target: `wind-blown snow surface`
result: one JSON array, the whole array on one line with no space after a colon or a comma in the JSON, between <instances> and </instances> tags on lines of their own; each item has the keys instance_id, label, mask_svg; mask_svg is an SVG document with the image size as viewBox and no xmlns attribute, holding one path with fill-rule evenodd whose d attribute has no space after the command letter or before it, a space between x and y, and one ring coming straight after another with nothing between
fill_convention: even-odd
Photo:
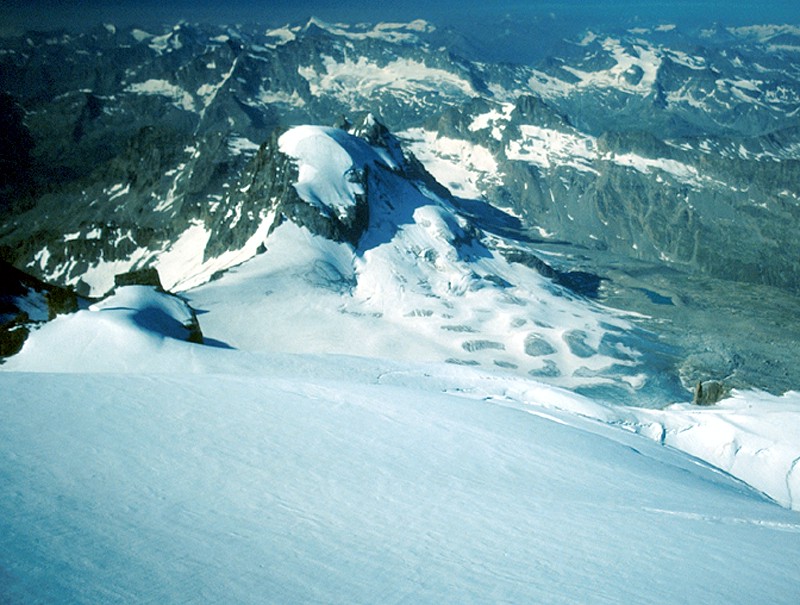
<instances>
[{"instance_id":1,"label":"wind-blown snow surface","mask_svg":"<svg viewBox=\"0 0 800 605\"><path fill-rule=\"evenodd\" d=\"M795 603L800 595L800 518L725 475L647 438L558 409L568 407L596 413L597 404L554 388L450 365L425 365L344 357L253 353L194 345L171 338L151 324L144 327L112 300L101 308L56 320L34 334L23 351L0 372L3 400L0 410L0 564L3 570L2 595L6 602L306 602L351 603L387 602L710 603L752 602ZM139 303L168 310L157 294L138 292ZM78 346L71 342L77 325L85 336Z\"/></svg>"}]
</instances>

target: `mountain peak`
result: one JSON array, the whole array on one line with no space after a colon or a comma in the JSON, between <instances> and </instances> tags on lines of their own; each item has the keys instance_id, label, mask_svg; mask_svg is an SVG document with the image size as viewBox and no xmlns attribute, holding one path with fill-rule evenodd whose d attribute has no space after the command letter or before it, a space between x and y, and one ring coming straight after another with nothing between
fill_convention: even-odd
<instances>
[{"instance_id":1,"label":"mountain peak","mask_svg":"<svg viewBox=\"0 0 800 605\"><path fill-rule=\"evenodd\" d=\"M334 33L335 27L316 17L312 16L302 27L300 31L304 34L309 35L313 35L321 33Z\"/></svg>"},{"instance_id":2,"label":"mountain peak","mask_svg":"<svg viewBox=\"0 0 800 605\"><path fill-rule=\"evenodd\" d=\"M403 151L397 139L384 124L374 113L368 111L361 120L350 126L349 130L351 134L365 140L370 146L380 148L386 151L388 155L382 159L391 167L396 169L404 164L404 156Z\"/></svg>"},{"instance_id":3,"label":"mountain peak","mask_svg":"<svg viewBox=\"0 0 800 605\"><path fill-rule=\"evenodd\" d=\"M313 15L300 30L304 33L314 35L324 34L356 40L376 39L392 43L406 43L417 44L421 42L420 36L430 35L438 30L435 26L422 19L418 19L407 23L399 22L387 22L354 24L329 23Z\"/></svg>"}]
</instances>

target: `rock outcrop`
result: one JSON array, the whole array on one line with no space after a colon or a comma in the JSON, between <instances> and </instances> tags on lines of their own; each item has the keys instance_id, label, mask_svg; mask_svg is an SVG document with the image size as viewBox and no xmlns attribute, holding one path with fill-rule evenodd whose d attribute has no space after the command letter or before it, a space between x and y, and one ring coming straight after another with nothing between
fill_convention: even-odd
<instances>
[{"instance_id":1,"label":"rock outcrop","mask_svg":"<svg viewBox=\"0 0 800 605\"><path fill-rule=\"evenodd\" d=\"M722 399L727 395L728 391L723 382L715 380L699 381L695 387L692 404L697 405L713 405Z\"/></svg>"},{"instance_id":2,"label":"rock outcrop","mask_svg":"<svg viewBox=\"0 0 800 605\"><path fill-rule=\"evenodd\" d=\"M36 278L17 269L4 261L0 260L0 360L15 354L21 349L30 331L31 327L53 319L58 315L72 313L79 309L78 297L71 289L47 284Z\"/></svg>"}]
</instances>

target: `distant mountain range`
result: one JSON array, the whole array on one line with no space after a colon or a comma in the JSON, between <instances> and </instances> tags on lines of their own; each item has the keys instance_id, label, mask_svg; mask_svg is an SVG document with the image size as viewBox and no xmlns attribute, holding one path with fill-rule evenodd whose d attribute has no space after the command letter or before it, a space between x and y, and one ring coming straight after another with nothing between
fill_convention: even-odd
<instances>
[{"instance_id":1,"label":"distant mountain range","mask_svg":"<svg viewBox=\"0 0 800 605\"><path fill-rule=\"evenodd\" d=\"M581 36L555 45L549 57L535 64L489 62L468 38L421 20L403 24L336 25L314 20L281 28L179 24L155 31L107 25L84 33L34 32L0 41L0 104L3 118L0 249L4 261L52 285L72 287L82 297L109 293L117 274L154 267L166 289L183 290L203 284L269 248L271 233L290 221L325 239L364 249L375 236L376 203L390 206L399 189L440 200L464 237L532 269L583 297L609 297L607 272L639 263L735 289L764 286L794 301L800 290L800 189L800 28L785 25L684 31L670 24L613 32L586 30ZM344 204L313 203L301 192L302 169L278 142L286 129L303 123L337 127L347 149L364 143L378 159L346 173ZM736 371L732 344L717 360L695 366L682 377L689 381L710 371ZM764 360L747 384L786 380L784 369ZM638 284L653 305L675 304L675 294ZM563 244L579 252L565 255L547 247Z\"/></svg>"},{"instance_id":2,"label":"distant mountain range","mask_svg":"<svg viewBox=\"0 0 800 605\"><path fill-rule=\"evenodd\" d=\"M787 26L708 30L687 34L667 25L612 35L593 31L557 49L562 53L535 65L489 64L457 54L466 44L427 22L336 27L314 19L303 25L270 30L182 24L157 32L107 26L83 34L33 33L1 41L0 78L5 120L2 246L7 260L52 281L74 286L83 294L101 294L110 287L105 267L113 263L115 271L158 264L179 238L199 224L210 233L203 260L241 249L261 219L252 207L243 213L242 191L260 165L258 150L276 128L305 123L334 125L372 112L382 120L454 195L484 199L513 211L542 236L665 263L724 278L769 284L797 293L800 283L796 236L800 93L800 29Z\"/></svg>"}]
</instances>

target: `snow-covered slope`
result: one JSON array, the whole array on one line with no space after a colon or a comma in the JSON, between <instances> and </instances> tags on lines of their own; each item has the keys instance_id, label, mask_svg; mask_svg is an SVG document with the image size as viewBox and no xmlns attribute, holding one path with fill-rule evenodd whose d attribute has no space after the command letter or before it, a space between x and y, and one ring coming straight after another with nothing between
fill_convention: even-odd
<instances>
[{"instance_id":1,"label":"snow-covered slope","mask_svg":"<svg viewBox=\"0 0 800 605\"><path fill-rule=\"evenodd\" d=\"M25 360L11 358L7 367L12 369L20 363L35 371L114 371L152 368L152 350L158 351L168 340L199 342L202 338L195 314L186 302L176 296L157 291L150 286L128 286L120 288L111 296L71 315L61 316L37 328L36 337L25 342Z\"/></svg>"},{"instance_id":2,"label":"snow-covered slope","mask_svg":"<svg viewBox=\"0 0 800 605\"><path fill-rule=\"evenodd\" d=\"M289 132L281 142L297 167L296 193L320 214L339 216L366 200L370 218L358 245L333 241L285 219L266 237L266 251L216 280L186 293L203 325L207 346L186 342L195 315L183 300L143 286L126 287L88 309L56 319L34 331L19 354L5 362L0 373L0 534L1 598L11 602L302 602L365 603L379 601L448 602L653 603L694 601L795 603L800 594L798 514L775 505L798 506L797 435L800 403L794 394L777 403L750 393L712 409L620 407L558 388L558 384L634 403L648 384L663 395L646 339L624 318L572 293L509 254L504 237L477 229L446 195L434 194L400 157L341 131L307 128ZM663 444L685 449L716 464L724 473ZM728 475L729 471L752 483L756 491Z\"/></svg>"},{"instance_id":3,"label":"snow-covered slope","mask_svg":"<svg viewBox=\"0 0 800 605\"><path fill-rule=\"evenodd\" d=\"M8 602L296 602L363 603L379 601L449 602L652 603L693 601L795 603L800 589L797 560L800 532L797 514L781 509L733 479L652 440L564 410L613 416L613 410L552 387L453 365L406 363L324 355L259 354L197 345L170 338L131 338L143 329L134 316L106 308L57 320L37 333L0 376L3 398L0 408L0 559L5 573L0 593ZM37 366L37 344L50 347L47 367ZM80 343L69 342L78 326L85 336ZM268 330L269 317L253 328Z\"/></svg>"}]
</instances>

